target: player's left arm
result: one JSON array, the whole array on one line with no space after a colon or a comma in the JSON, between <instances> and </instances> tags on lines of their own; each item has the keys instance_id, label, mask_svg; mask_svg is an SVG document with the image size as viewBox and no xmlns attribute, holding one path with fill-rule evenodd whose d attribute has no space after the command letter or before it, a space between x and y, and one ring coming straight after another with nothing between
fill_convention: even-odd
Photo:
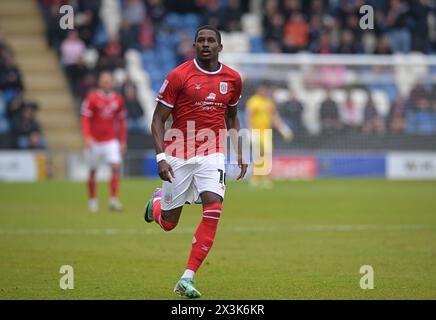
<instances>
[{"instance_id":1,"label":"player's left arm","mask_svg":"<svg viewBox=\"0 0 436 320\"><path fill-rule=\"evenodd\" d=\"M119 137L121 152L122 153L124 154L127 150L127 142L126 144L127 138L127 127L126 122L127 110L123 99L120 95L120 105L118 114L119 128Z\"/></svg>"},{"instance_id":2,"label":"player's left arm","mask_svg":"<svg viewBox=\"0 0 436 320\"><path fill-rule=\"evenodd\" d=\"M227 128L229 131L232 144L238 155L238 165L241 169L240 173L236 180L242 179L245 175L247 170L248 164L243 160L242 153L242 147L239 138L240 123L239 119L237 115L237 105L232 106L228 106L226 113L225 119Z\"/></svg>"}]
</instances>

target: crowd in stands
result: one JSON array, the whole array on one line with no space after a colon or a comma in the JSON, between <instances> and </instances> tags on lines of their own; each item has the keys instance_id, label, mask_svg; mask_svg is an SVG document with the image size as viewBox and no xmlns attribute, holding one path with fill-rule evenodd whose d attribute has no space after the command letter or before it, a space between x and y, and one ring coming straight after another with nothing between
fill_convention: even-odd
<instances>
[{"instance_id":1,"label":"crowd in stands","mask_svg":"<svg viewBox=\"0 0 436 320\"><path fill-rule=\"evenodd\" d=\"M99 13L102 5L102 0L80 1L58 0L39 0L46 23L48 45L56 50L77 101L78 107L83 99L91 89L95 88L97 74L102 70L108 70L115 71L126 67L125 52L132 48L144 53L144 67L149 69L153 87L155 91L159 88L166 74L177 65L193 57L192 34L201 23L209 23L228 31L241 30L240 19L243 13L248 11L248 1L230 0L226 3L221 1L198 1L127 0L120 0L120 7L122 11L120 28L117 33L109 34L105 30ZM128 105L128 131L143 132L145 127L143 119L145 110L138 102L135 85L130 79L126 79L119 83L117 88L123 95ZM75 30L63 30L59 27L58 23L61 16L59 8L67 4L73 6L75 14ZM98 50L98 59L96 64L90 68L85 61L86 50L91 48ZM176 25L182 23L180 16L186 16L186 26L178 31ZM176 15L170 16L175 11ZM158 55L160 60L156 61ZM220 2L225 3L224 7Z\"/></svg>"},{"instance_id":2,"label":"crowd in stands","mask_svg":"<svg viewBox=\"0 0 436 320\"><path fill-rule=\"evenodd\" d=\"M96 87L96 77L99 71L108 69L114 71L126 68L125 52L132 48L141 52L143 66L150 78L151 86L155 92L159 89L166 74L179 64L193 58L192 35L200 24L211 24L226 32L243 31L242 16L250 10L250 0L119 0L121 11L121 20L118 32L108 33L102 22L100 12L102 0L39 0L47 25L47 40L49 45L56 49L79 105L89 91ZM424 53L436 52L436 35L430 17L436 17L435 0L309 0L263 0L262 5L262 47L251 48L253 52L292 53L303 51L322 54L334 53L341 54L360 54L364 53L383 54L417 51ZM381 88L387 92L392 108L387 116L380 116L370 95L362 117L357 122L352 99L347 99L343 106L328 98L322 102L319 118L323 132L359 132L382 135L390 133L425 134L436 133L434 122L435 106L435 89L417 86L407 98L402 98L394 91ZM134 132L143 132L146 125L144 119L145 110L138 101L136 84L127 78L117 85L127 102L128 110L128 130ZM296 131L306 132L301 116L305 103L292 95L287 108L280 109L284 116ZM75 13L75 30L62 30L57 26L60 17L59 8L65 4L73 5ZM359 25L362 15L358 9L366 3L375 8L374 30L362 30ZM90 67L85 60L86 51L91 48L98 51L97 63ZM346 73L346 67L342 75L339 67L334 69L334 81L338 82ZM327 66L323 69L327 75L331 73Z\"/></svg>"},{"instance_id":3,"label":"crowd in stands","mask_svg":"<svg viewBox=\"0 0 436 320\"><path fill-rule=\"evenodd\" d=\"M387 54L399 52L406 53L416 51L425 53L436 52L436 36L434 32L436 26L429 17L436 17L436 2L428 0L338 0L331 1L323 0L301 1L297 0L264 0L263 33L267 49L271 52L288 52L293 53L301 51L324 54L334 53L343 54L361 54L365 53L378 54ZM364 5L369 5L373 7L374 11L373 29L369 30L360 28L360 19L364 17L365 12L360 13L360 8Z\"/></svg>"},{"instance_id":4,"label":"crowd in stands","mask_svg":"<svg viewBox=\"0 0 436 320\"><path fill-rule=\"evenodd\" d=\"M45 147L45 142L40 125L37 120L35 114L38 109L38 105L34 101L30 100L25 97L25 91L20 70L15 61L14 53L8 44L2 33L0 31L0 135L7 135L12 137L12 143L15 148L20 149L40 149Z\"/></svg>"},{"instance_id":5,"label":"crowd in stands","mask_svg":"<svg viewBox=\"0 0 436 320\"><path fill-rule=\"evenodd\" d=\"M393 135L403 134L414 135L432 135L436 134L436 85L430 90L421 83L417 83L412 90L408 98L405 99L400 96L392 102L389 111L386 115L381 114L376 105L370 91L366 92L367 99L362 110L357 106L356 101L352 99L352 95L347 91L345 100L341 103L336 99L333 98L331 90L326 90L326 95L320 102L318 116L321 125L321 129L320 133L324 135L341 135L349 133L383 136L388 134ZM308 133L303 120L304 102L299 99L296 94L291 93L289 98L286 102L278 104L278 110L281 116L284 120L293 130L298 135Z\"/></svg>"}]
</instances>

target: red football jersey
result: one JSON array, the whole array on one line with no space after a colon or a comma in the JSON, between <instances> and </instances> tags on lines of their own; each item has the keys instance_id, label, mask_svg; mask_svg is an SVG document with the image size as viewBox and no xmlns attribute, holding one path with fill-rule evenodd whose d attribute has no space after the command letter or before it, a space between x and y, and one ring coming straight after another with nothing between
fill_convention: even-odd
<instances>
[{"instance_id":1,"label":"red football jersey","mask_svg":"<svg viewBox=\"0 0 436 320\"><path fill-rule=\"evenodd\" d=\"M106 94L101 90L96 90L91 92L83 102L82 104L81 111L82 128L84 136L92 138L98 142L102 142L117 139L123 142L126 140L126 124L125 126L126 109L123 98L118 93L114 92Z\"/></svg>"},{"instance_id":2,"label":"red football jersey","mask_svg":"<svg viewBox=\"0 0 436 320\"><path fill-rule=\"evenodd\" d=\"M241 96L242 81L239 73L222 63L216 72L210 72L201 68L195 59L182 64L173 70L166 78L155 100L172 109L173 124L171 129L179 129L184 135L183 157L189 158L197 154L205 155L216 152L224 153L223 144L220 140L220 131L226 130L225 113L228 106L236 106ZM179 156L179 152L176 153L178 139L174 137L172 141L165 141L164 149L174 156ZM203 129L208 129L215 134L215 141L209 141ZM212 144L213 148L205 147Z\"/></svg>"}]
</instances>

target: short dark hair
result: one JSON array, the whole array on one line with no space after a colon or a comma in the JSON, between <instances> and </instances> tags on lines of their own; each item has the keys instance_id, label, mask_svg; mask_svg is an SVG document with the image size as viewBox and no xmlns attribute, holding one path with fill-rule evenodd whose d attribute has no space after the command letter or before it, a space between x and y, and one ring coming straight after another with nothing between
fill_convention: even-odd
<instances>
[{"instance_id":1,"label":"short dark hair","mask_svg":"<svg viewBox=\"0 0 436 320\"><path fill-rule=\"evenodd\" d=\"M215 32L217 39L219 44L221 44L221 34L220 32L215 26L211 25L204 25L200 27L196 30L196 31L194 39L194 42L198 41L197 40L198 35L200 31L205 30L210 30Z\"/></svg>"}]
</instances>

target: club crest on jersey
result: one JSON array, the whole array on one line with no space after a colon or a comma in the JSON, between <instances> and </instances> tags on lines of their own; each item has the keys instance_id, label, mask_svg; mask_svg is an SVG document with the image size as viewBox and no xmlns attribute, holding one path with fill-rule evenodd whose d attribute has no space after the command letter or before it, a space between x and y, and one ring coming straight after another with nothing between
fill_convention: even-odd
<instances>
[{"instance_id":1,"label":"club crest on jersey","mask_svg":"<svg viewBox=\"0 0 436 320\"><path fill-rule=\"evenodd\" d=\"M219 85L220 90L220 93L223 94L227 94L228 90L228 86L227 82L220 82L220 87Z\"/></svg>"}]
</instances>

